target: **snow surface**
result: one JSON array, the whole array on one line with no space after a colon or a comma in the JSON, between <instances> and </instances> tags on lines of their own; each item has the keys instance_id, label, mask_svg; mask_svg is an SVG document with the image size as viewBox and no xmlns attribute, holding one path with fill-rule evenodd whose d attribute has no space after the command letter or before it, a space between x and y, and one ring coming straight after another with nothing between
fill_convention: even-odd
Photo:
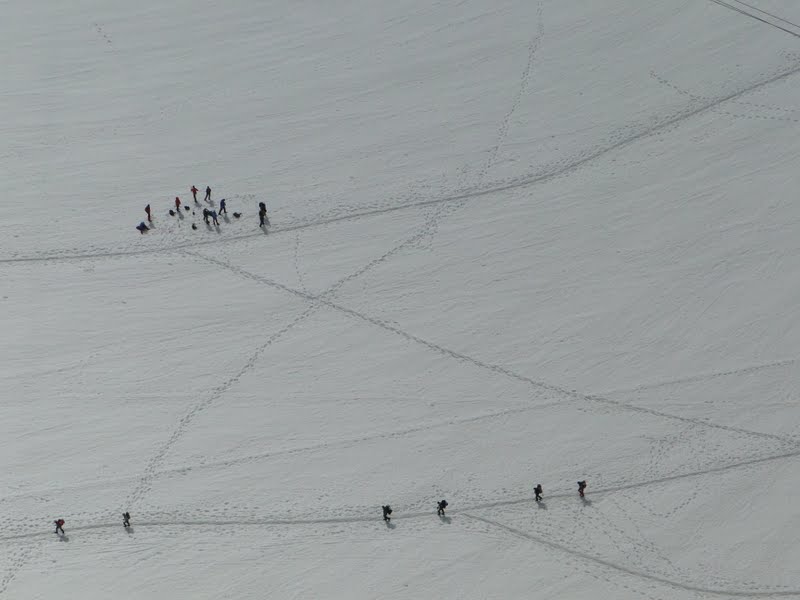
<instances>
[{"instance_id":1,"label":"snow surface","mask_svg":"<svg viewBox=\"0 0 800 600\"><path fill-rule=\"evenodd\" d=\"M9 0L0 11L0 166L6 201L0 251L0 390L0 598L438 598L674 599L800 597L800 529L796 485L800 472L800 315L800 208L797 202L800 118L800 4L779 1L501 0L188 1ZM166 214L176 194L189 206L192 183L244 214L209 229L195 213ZM143 236L134 230L150 202L156 229ZM266 201L272 224L267 234L257 227L257 201ZM379 518L384 502L395 508L391 527ZM447 520L434 515L440 497L450 501ZM66 537L54 536L51 522L65 517ZM590 482L585 502L576 497L577 479ZM545 503L533 503L532 487L543 483ZM133 514L131 531L120 526L125 508Z\"/></svg>"}]
</instances>

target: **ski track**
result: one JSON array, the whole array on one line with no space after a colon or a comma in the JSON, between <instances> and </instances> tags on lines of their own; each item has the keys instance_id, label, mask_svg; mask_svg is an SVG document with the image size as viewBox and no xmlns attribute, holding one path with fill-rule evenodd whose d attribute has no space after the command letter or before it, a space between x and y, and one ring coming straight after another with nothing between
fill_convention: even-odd
<instances>
[{"instance_id":1,"label":"ski track","mask_svg":"<svg viewBox=\"0 0 800 600\"><path fill-rule=\"evenodd\" d=\"M507 139L511 124L512 117L517 110L529 85L536 55L541 46L544 34L543 7L541 0L537 8L537 32L529 41L527 47L527 59L510 107L501 120L494 143L490 149L487 159L477 175L477 179L471 189L480 189L492 168L495 164L499 153ZM427 216L423 228L402 247L413 245L426 239L431 240L436 234L442 220L452 215L465 206L472 196L462 195L462 197L454 197L452 202L441 202L436 204L436 209ZM398 249L393 250L376 260L374 264L380 264L395 254ZM365 267L370 270L375 265L370 264Z\"/></svg>"},{"instance_id":2,"label":"ski track","mask_svg":"<svg viewBox=\"0 0 800 600\"><path fill-rule=\"evenodd\" d=\"M160 471L154 476L181 474L191 470L199 470L238 465L273 457L317 451L339 446L346 447L351 444L378 439L388 439L424 430L499 417L522 412L552 407L552 403L524 409L514 409L491 415L478 416L451 423L444 423L433 426L421 426L398 431L306 447L268 452L208 463L171 468ZM593 495L630 490L712 474L744 469L763 464L800 457L800 450L759 457L751 458L721 465L714 465L707 468L612 486L602 487L593 489ZM509 506L531 502L532 498L527 496L511 500L494 501L474 506L470 509L478 509ZM55 492L77 489L90 489L94 487L107 487L115 482L124 483L136 478L122 478L118 480L105 480L84 485L77 485L51 490ZM667 513L658 513L650 511L654 516L671 516L678 512L682 506L692 501L697 495L696 489L689 499ZM47 501L47 498L42 498L42 492L5 497L4 502L22 498L35 498ZM548 495L548 499L572 497L573 494Z\"/></svg>"},{"instance_id":3,"label":"ski track","mask_svg":"<svg viewBox=\"0 0 800 600\"><path fill-rule=\"evenodd\" d=\"M720 378L752 374L764 370L794 365L800 362L799 358L793 358L761 364L705 374L700 374L651 383L647 383L627 388L618 388L604 392L604 395L623 394L631 393L685 384L698 383Z\"/></svg>"},{"instance_id":4,"label":"ski track","mask_svg":"<svg viewBox=\"0 0 800 600\"><path fill-rule=\"evenodd\" d=\"M726 2L722 0L708 0L711 2L762 23L793 36L800 38L800 33L777 24L765 18L760 17L755 14L745 10L742 6L748 7L754 10L770 17L778 21L788 24L796 29L800 29L799 26L773 14L767 12L745 3L737 0L731 0L731 2ZM735 1L735 4L730 3Z\"/></svg>"},{"instance_id":5,"label":"ski track","mask_svg":"<svg viewBox=\"0 0 800 600\"><path fill-rule=\"evenodd\" d=\"M280 289L311 302L310 306L287 325L270 336L235 375L216 387L208 397L196 405L182 418L170 437L148 463L129 499L132 504L143 499L155 478L164 473L184 471L185 468L159 471L159 467L196 416L218 399L246 373L253 368L262 352L323 305L357 319L368 322L439 353L493 372L578 400L607 404L623 410L635 411L697 425L796 445L796 441L781 436L721 425L632 405L593 395L586 395L524 376L502 366L489 364L418 337L399 328L327 300L342 287L436 229L439 220L473 199L542 183L573 172L599 158L710 110L736 118L764 119L797 123L800 119L752 114L740 114L719 110L719 106L731 101L761 109L791 113L795 110L743 102L735 99L800 72L800 66L778 73L730 94L716 98L701 97L680 89L653 73L654 78L690 99L691 105L677 114L664 116L654 125L622 137L601 148L582 152L543 171L484 186L483 181L494 164L508 134L511 120L526 90L535 55L543 34L540 3L539 34L530 41L528 59L517 94L498 131L498 139L478 176L478 184L449 196L343 214L273 229L270 234L296 231L295 264L301 289L297 290L196 253L191 254L254 280ZM306 292L298 261L299 231L396 211L438 205L439 207L417 234L375 259L318 296ZM450 513L458 514L605 568L676 589L716 596L741 597L779 597L800 596L800 590L751 590L717 589L691 585L620 565L561 544L467 512L531 502L531 497L516 500L485 503ZM174 251L232 242L264 235L260 232L215 240L193 242L166 247L131 250L65 253L0 259L3 264L106 258ZM136 526L159 527L182 525L224 526L229 525L305 525L366 522L373 521L374 517L355 516L324 519L255 519L156 520L139 522ZM800 450L716 467L592 491L594 495L620 491L797 457ZM636 391L753 372L771 367L793 365L797 359L659 383L614 392ZM15 553L10 566L0 583L0 595L4 594L20 569L30 560L39 546L26 546ZM275 455L317 450L327 445L256 455L192 468L231 465ZM341 445L394 436L452 424L448 422L332 443ZM1 540L12 540L50 537L50 531L0 536ZM119 527L116 522L72 527L70 531L104 530ZM476 421L530 409L516 409L464 419L460 422ZM430 518L428 511L402 515L399 519ZM560 494L547 499L572 497L574 494ZM100 26L97 32L106 37Z\"/></svg>"},{"instance_id":6,"label":"ski track","mask_svg":"<svg viewBox=\"0 0 800 600\"><path fill-rule=\"evenodd\" d=\"M554 162L550 167L540 171L496 182L492 184L464 190L444 197L387 206L379 206L361 211L340 214L270 229L270 235L296 231L403 210L470 200L543 183L570 174L604 156L633 144L652 135L663 132L687 120L796 74L800 71L800 65L795 64L789 69L778 72L729 94L709 99L699 106L692 104L680 111L657 117L654 125L636 128L624 127L603 147L586 149L569 158ZM226 237L223 241L214 239L153 248L141 248L133 250L100 250L95 252L67 251L36 256L0 258L0 264L7 264L120 257L175 251L212 245L224 244L257 237L263 237L263 232Z\"/></svg>"},{"instance_id":7,"label":"ski track","mask_svg":"<svg viewBox=\"0 0 800 600\"><path fill-rule=\"evenodd\" d=\"M435 352L477 367L527 384L537 389L549 391L570 399L609 406L625 411L636 412L653 416L735 433L752 437L777 441L797 447L799 443L794 439L783 436L714 423L706 420L677 415L631 404L596 395L585 394L553 384L531 378L499 365L488 363L419 337L392 324L370 316L325 298L300 291L278 282L216 259L198 254L193 254L213 264L219 266L250 280L281 290L312 303L318 303L358 320L369 323L429 349Z\"/></svg>"},{"instance_id":8,"label":"ski track","mask_svg":"<svg viewBox=\"0 0 800 600\"><path fill-rule=\"evenodd\" d=\"M528 533L495 520L468 513L461 513L464 517L485 523L490 526L507 532L514 536L536 543L608 569L626 574L638 579L659 583L678 590L701 593L716 596L741 597L783 597L800 596L800 590L753 590L719 589L709 588L676 581L640 570L630 568L548 539Z\"/></svg>"},{"instance_id":9,"label":"ski track","mask_svg":"<svg viewBox=\"0 0 800 600\"><path fill-rule=\"evenodd\" d=\"M135 522L135 526L152 527L179 525L207 525L211 526L242 525L276 526L281 525L308 525L336 523L367 523L380 519L380 515L355 514L349 517L309 518L276 518L254 517L226 518L222 516L218 518L190 519L147 519ZM738 463L718 466L696 471L676 474L651 480L626 483L618 485L592 489L591 497L596 498L609 494L644 488L715 473L720 473L781 460L787 460L800 457L800 450L793 452L742 461ZM533 496L526 496L518 498L479 503L459 509L448 508L448 515L457 515L472 511L502 508L535 503ZM49 530L5 535L0 535L0 541L19 540L41 537L50 537L53 533ZM117 528L121 525L116 521L73 526L69 528L69 532L113 528ZM414 511L392 515L393 521L426 518L431 517L432 511ZM550 494L545 497L546 502L564 499L572 501L577 497L573 491L569 493Z\"/></svg>"},{"instance_id":10,"label":"ski track","mask_svg":"<svg viewBox=\"0 0 800 600\"><path fill-rule=\"evenodd\" d=\"M196 404L183 416L170 436L153 457L148 461L143 474L128 499L128 505L134 506L150 491L152 483L161 465L171 449L183 435L193 420L204 410L221 397L248 372L254 367L262 353L293 327L304 320L317 309L317 305L311 305L286 325L268 337L266 341L257 348L250 358L238 372L213 389L210 395L200 402Z\"/></svg>"},{"instance_id":11,"label":"ski track","mask_svg":"<svg viewBox=\"0 0 800 600\"><path fill-rule=\"evenodd\" d=\"M159 470L153 474L152 481L165 477L184 474L191 471L197 471L241 465L281 456L309 453L336 448L346 448L360 443L386 439L400 438L411 434L443 428L485 421L563 405L563 400L534 406L520 407L489 413L415 426L397 430L383 432L305 446L252 454L223 460L203 462L196 464L191 464ZM65 487L34 491L11 495L0 498L0 504L26 498L36 499L45 502L49 501L48 494L78 490L87 490L95 488L107 488L113 484L123 484L139 480L141 477L123 477L75 484Z\"/></svg>"},{"instance_id":12,"label":"ski track","mask_svg":"<svg viewBox=\"0 0 800 600\"><path fill-rule=\"evenodd\" d=\"M302 298L310 301L310 306L285 326L270 336L263 344L258 347L248 361L235 375L216 387L208 397L191 408L179 422L172 434L148 463L138 485L129 497L129 504L135 505L136 502L141 501L150 489L157 472L171 449L183 435L196 416L220 398L249 371L254 367L263 352L295 326L305 320L328 302L327 298L333 296L345 285L359 277L399 252L412 245L429 233L436 224L438 214L427 220L419 231L350 274L342 278L317 297L306 292L293 290ZM190 251L182 251L185 255L207 261L230 270L231 266L227 263Z\"/></svg>"},{"instance_id":13,"label":"ski track","mask_svg":"<svg viewBox=\"0 0 800 600\"><path fill-rule=\"evenodd\" d=\"M436 230L439 220L447 214L451 214L466 203L469 197L465 196L450 207L441 202L439 207L425 222L424 226L415 234L342 279L318 296L314 297L309 307L287 325L270 336L265 343L259 346L247 362L235 375L216 387L208 397L191 408L179 422L172 434L146 465L144 473L129 497L128 504L136 505L149 491L168 453L182 436L195 417L217 400L244 375L252 369L263 352L293 327L307 318L325 303L325 298L332 297L346 284L356 279L393 256ZM539 19L538 34L530 41L527 63L511 108L504 118L498 133L498 139L480 175L481 182L494 163L497 155L507 136L510 125L510 120L520 103L528 84L535 54L540 45L543 32L541 1L537 10ZM298 256L299 240L299 228L295 228L296 234L294 253L294 264L301 287L305 288L299 266ZM184 253L217 263L218 261L189 252ZM218 263L224 267L231 268L224 263ZM302 291L307 297L311 297L307 292Z\"/></svg>"},{"instance_id":14,"label":"ski track","mask_svg":"<svg viewBox=\"0 0 800 600\"><path fill-rule=\"evenodd\" d=\"M265 350L293 327L307 318L326 303L326 298L334 297L341 288L425 237L435 233L440 219L454 212L464 205L469 198L465 197L456 202L448 204L440 203L436 211L426 219L424 225L418 232L337 282L319 296L313 297L306 292L298 262L299 228L296 232L294 252L294 263L303 294L307 298L313 298L308 308L286 326L268 338L266 342L259 347L238 373L215 388L210 396L193 407L181 420L172 434L146 466L144 474L129 498L129 504L135 504L143 498L151 488L155 476L169 451L182 436L185 430L197 415L217 400L246 373L252 369L260 356ZM536 52L539 48L544 31L542 17L542 2L538 7L538 34L529 42L527 63L511 107L501 123L496 143L478 179L481 183L493 165L497 155L508 134L511 118L518 107L527 88ZM231 268L227 264L186 251L187 254L220 264L224 268Z\"/></svg>"},{"instance_id":15,"label":"ski track","mask_svg":"<svg viewBox=\"0 0 800 600\"><path fill-rule=\"evenodd\" d=\"M738 113L725 110L715 107L714 112L734 118L741 119L756 119L776 121L781 121L793 123L800 123L800 118L785 116L767 115L761 114L753 110L753 107L776 111L782 111L790 114L794 112L793 110L785 109L758 104L733 101L732 103L751 107L747 113ZM650 74L652 78L662 85L671 89L680 95L689 98L691 102L700 103L707 103L710 99L704 96L700 96L680 87L651 70Z\"/></svg>"},{"instance_id":16,"label":"ski track","mask_svg":"<svg viewBox=\"0 0 800 600\"><path fill-rule=\"evenodd\" d=\"M513 116L518 109L529 86L536 55L540 49L544 35L543 5L541 0L537 7L537 32L528 43L527 61L522 73L519 83L510 108L502 119L497 134L496 141L490 150L486 162L478 173L476 187L480 187L496 162L499 153L507 139Z\"/></svg>"},{"instance_id":17,"label":"ski track","mask_svg":"<svg viewBox=\"0 0 800 600\"><path fill-rule=\"evenodd\" d=\"M753 589L749 590L712 588L694 585L645 571L621 565L586 552L569 547L566 540L556 540L528 533L490 518L474 515L475 511L535 502L531 497L523 499L480 504L458 510L448 510L449 515L460 515L474 521L479 521L513 535L562 552L588 563L629 575L635 578L658 583L680 590L719 596L742 597L788 597L800 595L800 590L782 589ZM135 527L150 528L197 526L221 527L230 526L293 526L379 522L378 515L355 515L350 517L340 517L309 519L227 518L181 519L147 519L135 522ZM0 593L4 592L18 571L40 545L30 545L16 552L12 567L0 583ZM626 550L623 544L617 545L628 554L636 552L639 545L653 545L648 542L634 539L601 514L605 524L596 524L600 529L610 535L615 532L634 547ZM591 495L596 496L674 480L678 478L705 475L712 470L701 472L671 476L660 480L594 490ZM94 532L119 528L119 523L103 522L71 527L69 532ZM48 531L0 536L2 541L44 539L53 535ZM417 511L394 516L392 521L430 519L433 511ZM575 493L549 495L547 501L569 498L574 501ZM749 462L753 464L773 460L779 457L769 457ZM584 506L589 512L594 511L589 500ZM722 471L733 467L718 467L715 471ZM662 557L667 564L672 565L668 558ZM595 520L599 515L592 515L590 520Z\"/></svg>"}]
</instances>

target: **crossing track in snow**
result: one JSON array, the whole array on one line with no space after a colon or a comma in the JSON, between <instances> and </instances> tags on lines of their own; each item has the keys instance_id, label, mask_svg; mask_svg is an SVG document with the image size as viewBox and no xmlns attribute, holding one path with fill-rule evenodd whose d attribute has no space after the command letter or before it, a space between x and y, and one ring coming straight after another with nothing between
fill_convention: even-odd
<instances>
[{"instance_id":1,"label":"crossing track in snow","mask_svg":"<svg viewBox=\"0 0 800 600\"><path fill-rule=\"evenodd\" d=\"M661 131L672 127L730 101L738 99L750 93L800 73L800 65L794 64L791 68L785 69L723 96L709 98L701 104L694 103L683 110L658 117L653 125L632 132L619 135L609 144L596 148L589 148L567 159L559 161L539 171L501 181L466 189L444 197L378 207L272 228L269 235L280 234L404 210L477 199L499 193L540 184L571 173L608 154L624 148ZM0 258L0 264L22 264L36 262L122 257L174 251L228 243L263 236L263 232L259 232L228 237L222 240L208 240L161 247L114 250L94 252L68 252L26 257Z\"/></svg>"},{"instance_id":2,"label":"crossing track in snow","mask_svg":"<svg viewBox=\"0 0 800 600\"><path fill-rule=\"evenodd\" d=\"M674 589L705 594L710 596L765 598L800 596L800 590L788 589L728 589L700 586L626 566L549 538L527 532L489 517L476 515L475 511L506 507L524 503L535 503L532 498L480 504L448 512L450 516L454 515L473 521L479 522L511 535L565 554L589 564L630 576L634 578L664 585ZM378 514L350 516L312 519L243 518L209 517L198 519L151 519L145 518L134 523L134 528L151 529L178 527L262 527L331 525L353 523L380 523ZM21 565L54 534L49 531L32 532L0 536L0 541L25 541L30 542L17 552ZM104 521L69 528L69 534L89 533L120 529L119 523ZM701 475L697 473L665 478L661 480L594 490L592 496L597 497L607 493L674 480L678 477L688 477ZM432 511L417 511L394 515L393 521L432 519ZM0 594L4 591L18 570L12 569L0 583ZM550 495L546 500L575 499L575 493ZM762 460L773 460L778 457L774 457Z\"/></svg>"},{"instance_id":3,"label":"crossing track in snow","mask_svg":"<svg viewBox=\"0 0 800 600\"><path fill-rule=\"evenodd\" d=\"M746 3L739 0L708 0L718 5L762 23L793 36L800 38L800 26L790 21L779 16L761 9L751 4Z\"/></svg>"},{"instance_id":4,"label":"crossing track in snow","mask_svg":"<svg viewBox=\"0 0 800 600\"><path fill-rule=\"evenodd\" d=\"M278 526L347 523L367 523L375 521L380 515L355 514L349 517L307 518L231 517L222 515L218 517L211 516L199 519L169 519L147 518L136 520L135 525L143 527L161 527L177 525L199 525L216 526L239 525ZM800 450L748 460L726 465L719 465L704 469L676 474L663 477L592 489L591 498L597 498L609 494L661 485L687 479L702 477L715 473L721 473L778 461L795 459L800 456ZM523 497L478 503L461 508L448 508L448 515L457 515L472 511L505 508L536 503L532 495ZM25 533L16 533L0 535L0 541L22 540L53 537L52 531L48 529ZM100 521L95 523L73 526L69 527L70 532L90 531L100 529L118 529L121 524L117 521ZM431 511L420 511L406 512L396 511L392 518L396 520L427 518L431 516ZM565 499L574 501L576 494L572 493L548 494L546 498L548 502Z\"/></svg>"},{"instance_id":5,"label":"crossing track in snow","mask_svg":"<svg viewBox=\"0 0 800 600\"><path fill-rule=\"evenodd\" d=\"M637 412L662 418L740 434L756 438L777 441L795 447L800 446L800 442L789 437L714 423L706 420L682 416L631 404L597 395L581 393L577 391L526 376L501 365L493 364L467 355L416 335L389 323L350 308L321 296L315 296L217 259L195 253L193 255L243 277L293 295L313 304L318 303L355 319L366 322L427 348L435 352L477 367L527 384L535 388L550 391L569 399L606 405L625 411Z\"/></svg>"},{"instance_id":6,"label":"crossing track in snow","mask_svg":"<svg viewBox=\"0 0 800 600\"><path fill-rule=\"evenodd\" d=\"M496 520L469 513L462 513L467 518L484 523L492 527L506 532L512 535L532 542L617 572L626 574L636 578L658 583L680 590L700 593L714 596L729 597L767 598L778 597L800 597L800 590L752 590L718 589L694 585L679 581L673 580L622 565L585 552L576 547L571 547L543 537L532 534L502 523Z\"/></svg>"},{"instance_id":7,"label":"crossing track in snow","mask_svg":"<svg viewBox=\"0 0 800 600\"><path fill-rule=\"evenodd\" d=\"M800 362L798 358L781 360L755 365L720 371L710 373L691 375L683 377L649 383L645 383L627 388L618 388L604 392L604 395L624 394L694 383L698 383L720 378L746 375L766 370L792 366Z\"/></svg>"}]
</instances>

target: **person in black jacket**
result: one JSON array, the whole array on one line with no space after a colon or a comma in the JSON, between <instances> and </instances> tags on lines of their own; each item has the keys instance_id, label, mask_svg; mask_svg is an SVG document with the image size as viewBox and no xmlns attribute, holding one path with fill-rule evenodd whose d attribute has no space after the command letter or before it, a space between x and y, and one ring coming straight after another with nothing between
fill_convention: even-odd
<instances>
[{"instance_id":1,"label":"person in black jacket","mask_svg":"<svg viewBox=\"0 0 800 600\"><path fill-rule=\"evenodd\" d=\"M383 515L383 519L387 522L391 520L390 515L392 514L392 510L390 506L389 505L385 505L383 506L382 507Z\"/></svg>"},{"instance_id":2,"label":"person in black jacket","mask_svg":"<svg viewBox=\"0 0 800 600\"><path fill-rule=\"evenodd\" d=\"M445 516L445 510L448 505L447 501L443 499L444 500L442 500L438 502L437 515L442 517Z\"/></svg>"},{"instance_id":3,"label":"person in black jacket","mask_svg":"<svg viewBox=\"0 0 800 600\"><path fill-rule=\"evenodd\" d=\"M540 502L542 499L542 495L543 489L541 485L542 484L537 484L535 488L534 489L536 502Z\"/></svg>"}]
</instances>

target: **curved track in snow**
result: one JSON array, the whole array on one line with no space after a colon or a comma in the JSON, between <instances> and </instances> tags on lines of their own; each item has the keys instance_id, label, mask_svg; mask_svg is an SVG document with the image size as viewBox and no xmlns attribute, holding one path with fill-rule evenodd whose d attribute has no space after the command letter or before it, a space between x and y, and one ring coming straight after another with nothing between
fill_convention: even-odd
<instances>
[{"instance_id":1,"label":"curved track in snow","mask_svg":"<svg viewBox=\"0 0 800 600\"><path fill-rule=\"evenodd\" d=\"M551 168L507 180L465 190L444 197L347 213L296 224L269 229L271 235L296 231L403 210L456 202L461 202L539 184L570 173L606 155L719 106L762 88L800 73L800 65L794 65L791 69L781 71L724 96L709 99L699 106L692 106L676 113L659 117L654 125L621 137L610 144L599 148L588 149L567 160L556 163ZM39 256L12 257L0 258L0 264L18 264L36 262L108 258L167 252L228 243L263 236L263 232L228 237L223 240L208 240L161 247L87 252L55 253Z\"/></svg>"}]
</instances>

